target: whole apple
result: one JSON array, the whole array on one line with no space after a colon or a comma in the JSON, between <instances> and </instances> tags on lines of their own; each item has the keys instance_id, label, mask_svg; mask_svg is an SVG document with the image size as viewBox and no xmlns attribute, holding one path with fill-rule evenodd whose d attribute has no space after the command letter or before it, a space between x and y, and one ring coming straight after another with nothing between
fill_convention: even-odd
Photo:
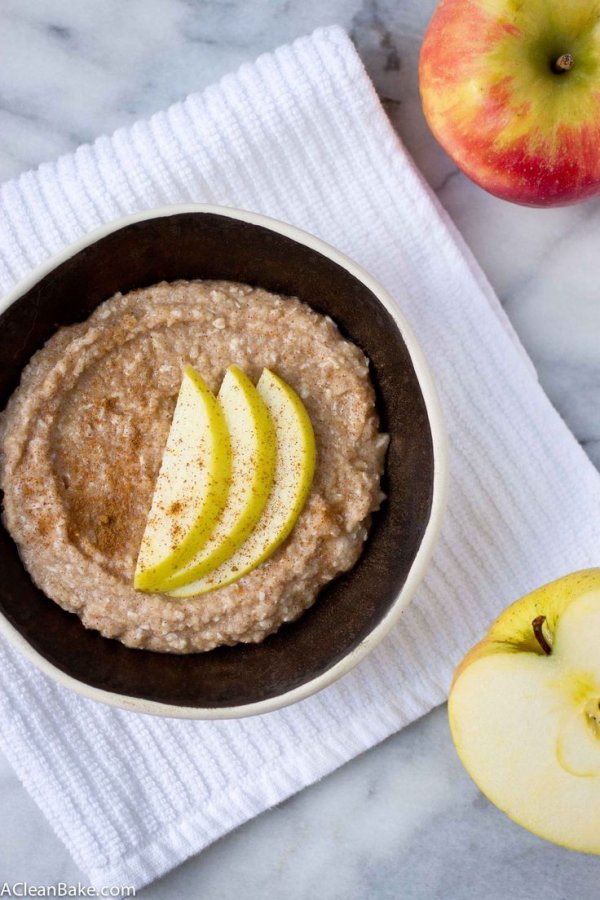
<instances>
[{"instance_id":1,"label":"whole apple","mask_svg":"<svg viewBox=\"0 0 600 900\"><path fill-rule=\"evenodd\" d=\"M538 206L564 205L581 201L600 192L600 4L595 0L441 0L426 32L420 57L420 85L424 113L435 136L462 171L478 184L498 197L525 205Z\"/></svg>"},{"instance_id":2,"label":"whole apple","mask_svg":"<svg viewBox=\"0 0 600 900\"><path fill-rule=\"evenodd\" d=\"M471 650L457 669L449 698L449 718L453 740L464 766L484 794L517 823L544 838L576 850L600 854L600 568L572 573L537 590L508 607L492 626L485 638Z\"/></svg>"}]
</instances>

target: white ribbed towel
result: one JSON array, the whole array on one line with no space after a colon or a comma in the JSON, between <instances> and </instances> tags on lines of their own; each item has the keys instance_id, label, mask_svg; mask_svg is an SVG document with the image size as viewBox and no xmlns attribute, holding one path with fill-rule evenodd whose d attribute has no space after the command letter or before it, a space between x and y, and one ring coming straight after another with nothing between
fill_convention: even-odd
<instances>
[{"instance_id":1,"label":"white ribbed towel","mask_svg":"<svg viewBox=\"0 0 600 900\"><path fill-rule=\"evenodd\" d=\"M256 210L304 227L354 257L384 283L413 325L436 375L450 437L451 485L443 534L422 589L396 629L365 662L335 685L296 706L253 720L207 723L157 719L111 709L75 696L42 676L2 642L1 649L0 742L19 775L81 867L96 884L144 884L247 819L317 779L443 701L455 663L505 604L534 587L570 570L597 562L600 543L600 478L539 387L531 367L487 282L397 140L349 39L339 28L328 28L264 57L212 88L156 116L2 186L0 226L0 288L5 291L42 259L101 223L136 210L180 201L204 201Z\"/></svg>"}]
</instances>

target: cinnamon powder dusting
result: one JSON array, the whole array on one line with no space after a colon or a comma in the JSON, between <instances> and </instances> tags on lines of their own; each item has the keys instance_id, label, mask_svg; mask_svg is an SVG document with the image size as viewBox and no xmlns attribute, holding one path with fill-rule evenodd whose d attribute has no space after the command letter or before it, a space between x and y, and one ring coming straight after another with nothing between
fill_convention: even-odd
<instances>
[{"instance_id":1,"label":"cinnamon powder dusting","mask_svg":"<svg viewBox=\"0 0 600 900\"><path fill-rule=\"evenodd\" d=\"M64 403L55 422L54 431L55 448L54 467L66 510L69 536L86 554L101 558L108 571L130 573L138 550L169 425L172 404L161 405L158 416L149 401L148 385L141 373L133 373L120 396L106 395L107 372L101 367L92 370L81 380L77 405Z\"/></svg>"}]
</instances>

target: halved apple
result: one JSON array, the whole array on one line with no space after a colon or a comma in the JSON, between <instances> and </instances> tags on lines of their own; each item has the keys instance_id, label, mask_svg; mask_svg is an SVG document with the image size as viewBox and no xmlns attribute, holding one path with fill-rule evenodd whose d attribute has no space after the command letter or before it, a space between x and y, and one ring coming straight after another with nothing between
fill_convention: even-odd
<instances>
[{"instance_id":1,"label":"halved apple","mask_svg":"<svg viewBox=\"0 0 600 900\"><path fill-rule=\"evenodd\" d=\"M230 366L226 373L219 392L218 401L223 411L230 435L232 455L232 475L228 501L209 540L190 561L156 589L166 591L186 585L214 570L234 554L249 536L260 518L272 489L276 463L276 432L268 407L248 377L236 366Z\"/></svg>"},{"instance_id":2,"label":"halved apple","mask_svg":"<svg viewBox=\"0 0 600 900\"><path fill-rule=\"evenodd\" d=\"M231 450L228 429L224 414L214 395L190 365L185 370L138 557L134 579L135 589L150 591L188 561L209 539L226 504L231 477Z\"/></svg>"},{"instance_id":3,"label":"halved apple","mask_svg":"<svg viewBox=\"0 0 600 900\"><path fill-rule=\"evenodd\" d=\"M182 598L202 594L232 583L258 566L274 552L291 532L306 501L313 479L316 453L314 435L310 419L302 402L292 388L271 371L264 369L256 388L269 410L275 426L277 455L273 487L262 515L253 531L239 549L226 561L210 573L187 585L168 592L170 596Z\"/></svg>"},{"instance_id":4,"label":"halved apple","mask_svg":"<svg viewBox=\"0 0 600 900\"><path fill-rule=\"evenodd\" d=\"M573 849L600 855L600 568L570 574L536 590L507 608L492 626L486 637L468 653L456 672L449 699L449 718L453 739L464 766L487 797L516 822L540 836Z\"/></svg>"}]
</instances>

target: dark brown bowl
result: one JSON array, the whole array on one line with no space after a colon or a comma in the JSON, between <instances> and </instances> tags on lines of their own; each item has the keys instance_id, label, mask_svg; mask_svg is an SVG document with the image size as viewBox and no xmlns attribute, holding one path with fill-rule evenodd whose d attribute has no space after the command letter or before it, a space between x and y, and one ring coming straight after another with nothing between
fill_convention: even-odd
<instances>
[{"instance_id":1,"label":"dark brown bowl","mask_svg":"<svg viewBox=\"0 0 600 900\"><path fill-rule=\"evenodd\" d=\"M298 700L329 684L360 660L392 626L421 578L438 529L442 511L446 464L442 422L431 379L415 339L386 292L355 264L318 240L289 226L249 213L209 207L170 207L116 222L91 235L39 269L5 300L0 320L0 408L4 407L30 357L59 327L85 319L99 303L114 294L165 280L205 278L235 280L301 298L321 313L331 315L344 334L361 347L371 360L382 427L391 434L384 486L388 498L375 518L363 554L353 569L327 585L312 608L260 644L220 648L204 654L175 655L132 649L84 628L77 616L64 611L35 587L22 564L16 546L4 528L0 526L0 629L46 673L85 695L129 709L175 716L217 718L262 713Z\"/></svg>"}]
</instances>

